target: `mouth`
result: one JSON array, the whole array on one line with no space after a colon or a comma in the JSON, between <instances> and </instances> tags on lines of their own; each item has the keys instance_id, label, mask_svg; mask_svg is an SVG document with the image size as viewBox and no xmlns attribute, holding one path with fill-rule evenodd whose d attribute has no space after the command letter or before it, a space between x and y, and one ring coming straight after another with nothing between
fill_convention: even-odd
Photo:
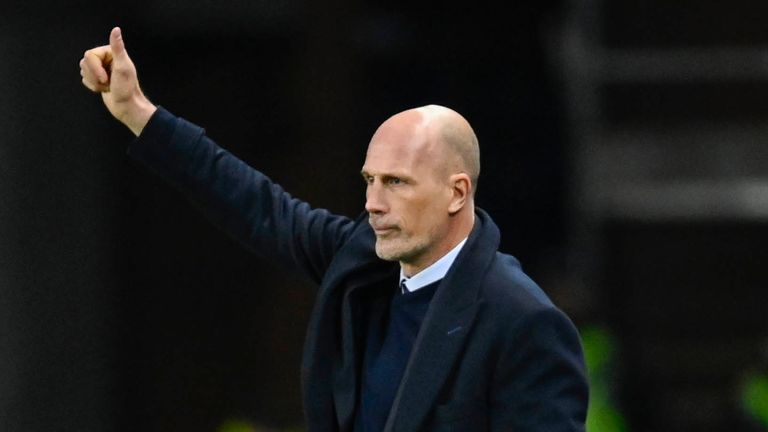
<instances>
[{"instance_id":1,"label":"mouth","mask_svg":"<svg viewBox=\"0 0 768 432\"><path fill-rule=\"evenodd\" d=\"M382 237L380 236L385 236L395 231L395 227L391 227L389 228L374 228L374 231L377 236Z\"/></svg>"},{"instance_id":2,"label":"mouth","mask_svg":"<svg viewBox=\"0 0 768 432\"><path fill-rule=\"evenodd\" d=\"M377 236L385 236L395 231L396 231L397 227L393 225L388 225L378 224L368 221Z\"/></svg>"}]
</instances>

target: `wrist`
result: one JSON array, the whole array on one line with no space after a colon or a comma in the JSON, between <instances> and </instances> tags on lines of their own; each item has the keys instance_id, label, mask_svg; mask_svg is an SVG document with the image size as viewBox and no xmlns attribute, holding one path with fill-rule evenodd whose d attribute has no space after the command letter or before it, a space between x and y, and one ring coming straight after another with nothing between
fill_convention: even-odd
<instances>
[{"instance_id":1,"label":"wrist","mask_svg":"<svg viewBox=\"0 0 768 432\"><path fill-rule=\"evenodd\" d=\"M150 119L157 109L157 107L148 100L143 94L138 93L127 106L127 109L120 121L124 124L138 137Z\"/></svg>"}]
</instances>

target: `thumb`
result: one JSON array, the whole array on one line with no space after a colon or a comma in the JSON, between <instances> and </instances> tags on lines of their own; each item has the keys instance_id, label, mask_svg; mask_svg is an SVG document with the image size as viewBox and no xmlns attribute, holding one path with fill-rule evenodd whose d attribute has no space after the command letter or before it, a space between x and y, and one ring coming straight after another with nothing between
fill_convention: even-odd
<instances>
[{"instance_id":1,"label":"thumb","mask_svg":"<svg viewBox=\"0 0 768 432\"><path fill-rule=\"evenodd\" d=\"M127 55L120 27L116 27L112 29L109 40L113 58L118 59L123 57Z\"/></svg>"}]
</instances>

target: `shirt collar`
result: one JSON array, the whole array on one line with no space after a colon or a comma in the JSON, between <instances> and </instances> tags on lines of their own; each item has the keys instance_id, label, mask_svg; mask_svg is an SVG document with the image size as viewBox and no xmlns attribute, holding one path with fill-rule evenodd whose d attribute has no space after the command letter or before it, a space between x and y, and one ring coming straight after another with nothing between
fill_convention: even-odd
<instances>
[{"instance_id":1,"label":"shirt collar","mask_svg":"<svg viewBox=\"0 0 768 432\"><path fill-rule=\"evenodd\" d=\"M400 272L400 282L405 281L407 285L408 291L412 292L439 280L443 278L448 271L467 240L466 238L460 242L451 250L438 260L420 272L409 278L404 274L402 266Z\"/></svg>"}]
</instances>

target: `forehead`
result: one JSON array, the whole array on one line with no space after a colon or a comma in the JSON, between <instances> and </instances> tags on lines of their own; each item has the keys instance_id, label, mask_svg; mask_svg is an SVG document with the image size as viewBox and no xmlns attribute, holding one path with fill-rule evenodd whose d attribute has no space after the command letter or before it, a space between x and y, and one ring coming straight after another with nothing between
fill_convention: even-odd
<instances>
[{"instance_id":1,"label":"forehead","mask_svg":"<svg viewBox=\"0 0 768 432\"><path fill-rule=\"evenodd\" d=\"M370 141L363 170L370 173L378 172L411 171L428 166L434 157L430 157L434 146L427 126L423 121L421 114L415 113L406 113L390 119L379 127Z\"/></svg>"}]
</instances>

